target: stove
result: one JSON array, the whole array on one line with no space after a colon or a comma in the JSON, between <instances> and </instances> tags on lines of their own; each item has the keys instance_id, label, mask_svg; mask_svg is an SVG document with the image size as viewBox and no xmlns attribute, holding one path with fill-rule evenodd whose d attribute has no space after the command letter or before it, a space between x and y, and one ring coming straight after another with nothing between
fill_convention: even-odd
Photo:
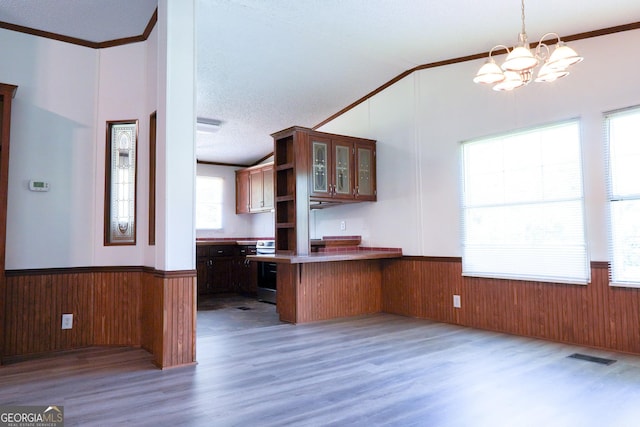
<instances>
[{"instance_id":1,"label":"stove","mask_svg":"<svg viewBox=\"0 0 640 427\"><path fill-rule=\"evenodd\" d=\"M273 240L258 240L256 244L256 253L259 254L274 254L275 252L275 241Z\"/></svg>"}]
</instances>

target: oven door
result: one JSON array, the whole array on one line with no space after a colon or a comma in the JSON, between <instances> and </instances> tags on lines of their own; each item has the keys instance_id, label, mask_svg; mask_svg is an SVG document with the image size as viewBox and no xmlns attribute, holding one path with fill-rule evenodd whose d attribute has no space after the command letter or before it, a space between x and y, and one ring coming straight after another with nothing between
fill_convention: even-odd
<instances>
[{"instance_id":1,"label":"oven door","mask_svg":"<svg viewBox=\"0 0 640 427\"><path fill-rule=\"evenodd\" d=\"M277 268L277 264L273 262L258 262L258 281L257 296L258 300L268 302L275 304L276 300Z\"/></svg>"}]
</instances>

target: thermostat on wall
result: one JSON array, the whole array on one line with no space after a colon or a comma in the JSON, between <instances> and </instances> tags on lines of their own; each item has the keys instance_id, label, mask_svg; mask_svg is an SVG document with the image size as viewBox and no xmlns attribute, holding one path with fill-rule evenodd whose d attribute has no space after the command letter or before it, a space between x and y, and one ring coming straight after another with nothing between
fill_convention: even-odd
<instances>
[{"instance_id":1,"label":"thermostat on wall","mask_svg":"<svg viewBox=\"0 0 640 427\"><path fill-rule=\"evenodd\" d=\"M32 191L40 192L44 192L49 191L49 183L45 181L31 180L29 182L29 189Z\"/></svg>"}]
</instances>

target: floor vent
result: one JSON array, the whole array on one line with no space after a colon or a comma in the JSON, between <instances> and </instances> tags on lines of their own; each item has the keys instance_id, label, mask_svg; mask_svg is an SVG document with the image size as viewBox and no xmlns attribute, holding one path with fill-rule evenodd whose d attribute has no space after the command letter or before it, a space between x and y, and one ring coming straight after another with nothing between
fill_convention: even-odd
<instances>
[{"instance_id":1,"label":"floor vent","mask_svg":"<svg viewBox=\"0 0 640 427\"><path fill-rule=\"evenodd\" d=\"M251 308L246 306L240 306L235 308L237 308L237 309L245 311L247 310L251 310Z\"/></svg>"},{"instance_id":2,"label":"floor vent","mask_svg":"<svg viewBox=\"0 0 640 427\"><path fill-rule=\"evenodd\" d=\"M592 356L578 353L575 353L567 357L586 361L606 365L610 365L616 362L616 360Z\"/></svg>"}]
</instances>

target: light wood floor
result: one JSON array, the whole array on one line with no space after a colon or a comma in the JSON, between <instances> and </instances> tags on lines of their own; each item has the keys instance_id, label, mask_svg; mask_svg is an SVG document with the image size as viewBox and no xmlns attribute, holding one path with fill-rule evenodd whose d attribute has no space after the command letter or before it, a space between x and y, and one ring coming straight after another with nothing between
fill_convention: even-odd
<instances>
[{"instance_id":1,"label":"light wood floor","mask_svg":"<svg viewBox=\"0 0 640 427\"><path fill-rule=\"evenodd\" d=\"M152 367L149 354L138 348L90 348L0 367L0 405L64 405L66 426L470 426L580 426L640 426L640 357L577 347L385 314L294 326L264 320L274 313L264 312L252 328L250 318L238 319L240 310L249 316L258 311L237 309L231 305L232 316L225 317L211 310L197 313L203 329L197 343L198 366L161 371ZM576 352L618 360L613 365L604 365L566 357ZM216 329L209 317L217 315L220 322L247 322L242 329L230 324Z\"/></svg>"}]
</instances>

